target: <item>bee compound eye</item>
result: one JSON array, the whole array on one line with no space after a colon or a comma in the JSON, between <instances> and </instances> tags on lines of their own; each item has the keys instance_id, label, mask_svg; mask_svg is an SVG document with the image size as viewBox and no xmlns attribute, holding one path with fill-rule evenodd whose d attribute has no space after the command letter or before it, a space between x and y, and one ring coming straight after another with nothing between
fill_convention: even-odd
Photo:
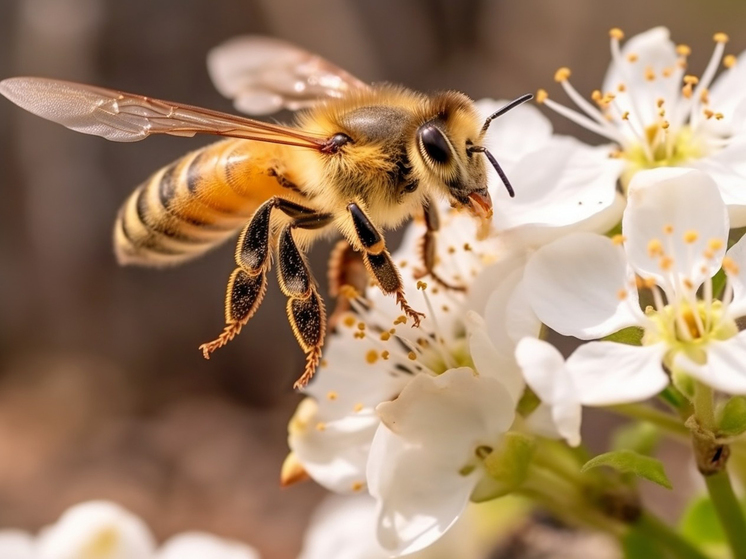
<instances>
[{"instance_id":1,"label":"bee compound eye","mask_svg":"<svg viewBox=\"0 0 746 559\"><path fill-rule=\"evenodd\" d=\"M439 128L432 124L426 124L419 129L419 136L422 147L428 156L435 162L441 164L447 163L451 157L451 149L448 142Z\"/></svg>"}]
</instances>

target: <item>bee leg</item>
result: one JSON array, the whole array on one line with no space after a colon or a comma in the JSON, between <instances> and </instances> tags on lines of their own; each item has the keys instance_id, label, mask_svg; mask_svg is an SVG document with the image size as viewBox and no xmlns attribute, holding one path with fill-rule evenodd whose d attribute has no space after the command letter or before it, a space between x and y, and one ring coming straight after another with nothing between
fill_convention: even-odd
<instances>
[{"instance_id":1,"label":"bee leg","mask_svg":"<svg viewBox=\"0 0 746 559\"><path fill-rule=\"evenodd\" d=\"M407 317L412 318L414 327L418 327L421 320L425 315L416 311L407 303L400 275L386 248L384 239L361 208L355 203L350 203L347 207L351 217L357 241L363 250L363 261L369 272L373 275L382 291L386 294L394 294L397 302Z\"/></svg>"},{"instance_id":2,"label":"bee leg","mask_svg":"<svg viewBox=\"0 0 746 559\"><path fill-rule=\"evenodd\" d=\"M304 228L311 221L311 227L318 227L320 222L330 223L331 216L318 220L316 216L309 215L298 219L284 228L280 234L278 245L278 278L281 291L288 297L287 308L288 319L298 343L306 355L306 364L303 374L294 384L294 388L302 388L310 381L319 363L326 330L326 315L323 301L318 293L316 284L304 256L299 250L293 237L293 231L297 228Z\"/></svg>"},{"instance_id":3,"label":"bee leg","mask_svg":"<svg viewBox=\"0 0 746 559\"><path fill-rule=\"evenodd\" d=\"M335 307L328 320L330 330L334 331L339 320L343 314L351 309L350 299L365 291L368 283L368 274L361 255L350 244L346 239L341 239L336 245L329 258L328 271L328 282L330 295L336 298Z\"/></svg>"},{"instance_id":4,"label":"bee leg","mask_svg":"<svg viewBox=\"0 0 746 559\"><path fill-rule=\"evenodd\" d=\"M420 250L424 269L420 269L415 272L415 278L419 279L428 275L436 283L446 289L457 291L467 291L464 286L452 284L441 278L439 274L435 271L436 259L436 234L440 227L440 221L437 208L432 200L428 200L423 206L423 210L426 227L426 231L421 240Z\"/></svg>"},{"instance_id":5,"label":"bee leg","mask_svg":"<svg viewBox=\"0 0 746 559\"><path fill-rule=\"evenodd\" d=\"M214 340L200 346L203 356L208 359L211 353L225 345L238 335L243 327L255 313L262 301L266 290L266 274L272 262L269 257L270 239L270 220L272 211L275 207L294 218L301 216L310 216L308 228L318 227L326 224L315 211L278 197L273 197L259 207L239 236L235 257L238 266L232 273L229 280L226 296L225 311L226 326L221 334Z\"/></svg>"}]
</instances>

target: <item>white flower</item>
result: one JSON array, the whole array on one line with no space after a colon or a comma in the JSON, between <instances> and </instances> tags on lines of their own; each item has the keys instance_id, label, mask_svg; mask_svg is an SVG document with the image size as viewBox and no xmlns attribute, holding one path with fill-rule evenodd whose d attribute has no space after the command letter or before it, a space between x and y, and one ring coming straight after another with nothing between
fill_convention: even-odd
<instances>
[{"instance_id":1,"label":"white flower","mask_svg":"<svg viewBox=\"0 0 746 559\"><path fill-rule=\"evenodd\" d=\"M402 554L422 549L442 536L462 514L476 486L486 475L482 462L497 446L514 419L513 398L496 379L475 375L470 368L450 369L436 378L420 373L404 389L396 400L379 405L378 410L383 425L377 431L372 444L368 466L369 492L377 499L379 510L378 540L387 550Z\"/></svg>"},{"instance_id":2,"label":"white flower","mask_svg":"<svg viewBox=\"0 0 746 559\"><path fill-rule=\"evenodd\" d=\"M381 547L376 536L377 509L375 500L368 495L352 496L342 496L334 495L324 500L314 513L309 527L304 537L303 547L298 559L389 559L392 553ZM476 529L476 511L472 511L473 515L465 514L447 535L425 549L407 556L408 559L476 559L484 557L483 546Z\"/></svg>"},{"instance_id":3,"label":"white flower","mask_svg":"<svg viewBox=\"0 0 746 559\"><path fill-rule=\"evenodd\" d=\"M674 46L665 27L657 27L631 38L622 46L623 33L616 28L610 31L612 60L601 89L593 92L591 101L585 100L569 82L570 69L560 68L554 77L582 112L578 112L549 99L542 89L536 99L571 120L613 142L606 152L621 161L620 175L612 177L611 184L620 176L624 187L637 171L666 166L693 167L707 172L715 181L728 208L733 227L746 226L746 189L743 184L746 171L746 90L742 87L746 76L746 68L742 67L746 57L723 56L728 37L722 33L714 34L716 45L710 61L700 77L686 73L690 49L685 45ZM721 61L729 69L714 81Z\"/></svg>"},{"instance_id":4,"label":"white flower","mask_svg":"<svg viewBox=\"0 0 746 559\"><path fill-rule=\"evenodd\" d=\"M643 329L642 347L606 341L592 342L579 347L565 364L577 384L579 401L588 405L603 405L639 400L655 395L667 385L669 380L661 365L686 372L711 387L734 394L746 394L746 375L741 364L746 348L746 332L739 333L735 320L746 313L746 290L742 270L746 263L746 241L741 240L724 255L728 232L728 215L715 182L701 171L678 168L663 168L636 174L629 187L629 203L623 218L623 236L613 239L581 233L565 237L537 251L527 265L524 279L535 313L546 324L560 333L584 339L600 338L632 325ZM720 300L714 291L712 276L723 266L727 279ZM640 307L638 289L648 292L653 304L644 313Z\"/></svg>"},{"instance_id":5,"label":"white flower","mask_svg":"<svg viewBox=\"0 0 746 559\"><path fill-rule=\"evenodd\" d=\"M33 536L21 530L11 529L0 530L0 556L4 559L36 559Z\"/></svg>"},{"instance_id":6,"label":"white flower","mask_svg":"<svg viewBox=\"0 0 746 559\"><path fill-rule=\"evenodd\" d=\"M244 544L219 538L211 534L200 532L188 532L176 535L165 542L157 555L157 559L259 559L259 554L252 548Z\"/></svg>"}]
</instances>

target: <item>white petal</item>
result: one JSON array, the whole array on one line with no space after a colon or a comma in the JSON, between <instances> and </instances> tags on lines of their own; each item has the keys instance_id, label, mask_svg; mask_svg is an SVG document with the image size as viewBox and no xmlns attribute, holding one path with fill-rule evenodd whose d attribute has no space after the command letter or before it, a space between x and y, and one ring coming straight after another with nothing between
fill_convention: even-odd
<instances>
[{"instance_id":1,"label":"white petal","mask_svg":"<svg viewBox=\"0 0 746 559\"><path fill-rule=\"evenodd\" d=\"M34 539L30 534L21 530L11 529L0 530L0 556L4 559L35 559L36 555L34 549Z\"/></svg>"},{"instance_id":2,"label":"white petal","mask_svg":"<svg viewBox=\"0 0 746 559\"><path fill-rule=\"evenodd\" d=\"M629 285L626 260L623 250L606 237L589 233L575 233L562 238L536 251L527 264L524 276L526 292L536 314L542 322L562 334L585 339L599 338L629 326L639 324L641 319L634 306L637 299L636 290ZM627 293L626 299L620 297L621 292Z\"/></svg>"},{"instance_id":3,"label":"white petal","mask_svg":"<svg viewBox=\"0 0 746 559\"><path fill-rule=\"evenodd\" d=\"M74 506L63 513L59 520L40 535L38 545L38 559L78 559L82 557L93 559L147 559L153 556L155 545L154 539L150 531L143 521L116 504L104 501L91 501Z\"/></svg>"},{"instance_id":4,"label":"white petal","mask_svg":"<svg viewBox=\"0 0 746 559\"><path fill-rule=\"evenodd\" d=\"M576 383L565 366L565 360L559 351L549 343L533 338L525 338L519 342L516 351L516 358L522 369L526 382L548 408L548 413L555 427L556 432L572 446L577 446L580 442L580 429L582 409L578 399Z\"/></svg>"},{"instance_id":5,"label":"white petal","mask_svg":"<svg viewBox=\"0 0 746 559\"><path fill-rule=\"evenodd\" d=\"M663 98L665 105L671 111L679 97L679 83L674 80L662 77L664 72L676 68L677 60L674 43L670 40L668 28L657 27L632 37L625 41L621 49L621 60L612 62L604 79L602 92L613 92L616 96L611 108L617 116L626 111L630 112L634 121L640 120L644 128L659 120L657 100ZM650 80L647 76L649 71L653 72L657 79ZM636 55L636 60L632 63L628 59L628 55ZM618 86L624 83L624 91L620 92Z\"/></svg>"},{"instance_id":6,"label":"white petal","mask_svg":"<svg viewBox=\"0 0 746 559\"><path fill-rule=\"evenodd\" d=\"M706 173L714 180L717 185L723 200L727 207L730 220L730 227L741 227L746 226L746 192L743 186L746 179L746 134L742 133L740 137L732 138L729 145L700 159L692 160L689 165Z\"/></svg>"},{"instance_id":7,"label":"white petal","mask_svg":"<svg viewBox=\"0 0 746 559\"><path fill-rule=\"evenodd\" d=\"M668 385L669 380L662 367L662 360L668 347L662 343L642 347L610 342L591 342L581 346L567 359L566 366L576 384L580 401L585 405L601 406L640 401L656 395Z\"/></svg>"},{"instance_id":8,"label":"white petal","mask_svg":"<svg viewBox=\"0 0 746 559\"><path fill-rule=\"evenodd\" d=\"M385 548L398 554L410 553L425 548L440 538L456 521L466 508L471 494L479 478L476 471L466 477L458 473L459 465L445 454L430 454L426 446L412 446L406 440L382 426L374 438L368 470L368 481L371 495L378 501L378 541Z\"/></svg>"},{"instance_id":9,"label":"white petal","mask_svg":"<svg viewBox=\"0 0 746 559\"><path fill-rule=\"evenodd\" d=\"M628 205L623 217L623 232L626 238L625 248L630 263L637 272L645 277L654 277L662 286L666 277L672 274L680 280L687 278L697 285L719 269L728 235L728 215L715 182L706 174L698 170L669 167L637 172L629 185ZM673 258L672 270L667 273L662 270L659 256L649 254L649 243L653 240L660 241L667 255ZM714 258L706 259L704 254L711 239L719 239L723 245L722 249L714 251ZM685 242L684 235L690 231L697 233L697 239L690 243ZM664 229L672 226L672 234L665 234Z\"/></svg>"},{"instance_id":10,"label":"white petal","mask_svg":"<svg viewBox=\"0 0 746 559\"><path fill-rule=\"evenodd\" d=\"M733 287L733 299L729 306L729 315L735 318L738 318L746 315L746 236L744 236L728 250L727 254L734 262L738 268L738 273L730 276L730 281Z\"/></svg>"},{"instance_id":11,"label":"white petal","mask_svg":"<svg viewBox=\"0 0 746 559\"><path fill-rule=\"evenodd\" d=\"M199 532L187 532L174 536L165 542L157 555L157 559L260 559L258 552L249 546L242 543L220 538L211 534Z\"/></svg>"},{"instance_id":12,"label":"white petal","mask_svg":"<svg viewBox=\"0 0 746 559\"><path fill-rule=\"evenodd\" d=\"M506 290L505 299L509 298L509 292L514 289L516 281L512 273L519 270L521 278L527 259L526 251L522 251L507 252L494 262L484 267L474 279L469 289L467 304L467 308L475 311L480 315L486 315L485 309L489 300L497 290ZM506 284L508 278L512 278L512 282Z\"/></svg>"},{"instance_id":13,"label":"white petal","mask_svg":"<svg viewBox=\"0 0 746 559\"><path fill-rule=\"evenodd\" d=\"M731 394L742 395L746 394L746 348L746 331L742 331L734 337L723 341L711 341L707 346L707 362L704 366L693 363L682 354L677 355L673 365L680 367L692 376L715 389Z\"/></svg>"},{"instance_id":14,"label":"white petal","mask_svg":"<svg viewBox=\"0 0 746 559\"><path fill-rule=\"evenodd\" d=\"M589 223L604 231L609 229L617 222L621 214L616 189L616 182L623 169L623 162L618 159L609 158L611 147L590 147L570 137L556 137L543 148L524 157L512 172L510 178L517 195L512 199L498 189L493 195L495 199L494 225L506 243L518 243L529 246L539 246L557 237L559 227L565 232L573 230L587 230Z\"/></svg>"},{"instance_id":15,"label":"white petal","mask_svg":"<svg viewBox=\"0 0 746 559\"><path fill-rule=\"evenodd\" d=\"M536 106L527 103L511 110L492 122L482 143L498 160L504 171L509 175L517 162L525 155L542 147L552 138L552 126L550 121ZM482 118L486 118L508 104L508 100L495 100L484 99L476 102L476 106ZM496 188L503 188L499 184Z\"/></svg>"},{"instance_id":16,"label":"white petal","mask_svg":"<svg viewBox=\"0 0 746 559\"><path fill-rule=\"evenodd\" d=\"M743 103L746 98L746 91L743 87L743 83L746 83L746 52L742 52L738 57L735 65L731 68L726 70L716 78L709 90L709 106L723 115L723 119L707 119L703 123L711 133L723 137L729 137L743 129Z\"/></svg>"}]
</instances>

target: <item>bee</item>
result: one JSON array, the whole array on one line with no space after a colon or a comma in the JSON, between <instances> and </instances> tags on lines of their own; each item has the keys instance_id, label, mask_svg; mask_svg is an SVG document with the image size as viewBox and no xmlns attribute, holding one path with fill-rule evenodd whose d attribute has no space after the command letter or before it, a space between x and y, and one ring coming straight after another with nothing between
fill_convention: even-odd
<instances>
[{"instance_id":1,"label":"bee","mask_svg":"<svg viewBox=\"0 0 746 559\"><path fill-rule=\"evenodd\" d=\"M337 296L350 277L356 256L383 293L392 295L414 327L425 316L408 305L399 273L388 252L383 233L412 217L423 216L426 228L421 247L423 273L449 288L460 289L441 280L435 269L435 244L439 223L436 200L445 197L455 208L464 208L484 224L492 217L492 203L487 187L487 163L494 167L512 196L513 190L494 156L481 144L492 120L532 96L520 97L482 122L470 97L452 90L428 96L397 85L368 85L324 59L280 40L251 36L232 39L208 53L208 70L219 92L232 99L238 110L253 116L270 114L283 109L298 111L291 127L103 88L43 78L19 77L0 81L0 93L24 109L74 130L120 142L140 141L155 133L189 137L203 133L227 138L187 154L154 174L134 191L120 209L114 228L114 248L119 263L163 267L191 260L239 233L235 255L236 267L229 276L225 305L225 328L216 339L199 347L206 358L233 339L259 308L267 287L267 277L274 256L280 289L287 298L287 316L296 339L306 356L304 372L293 386L305 387L318 365L326 331L326 311L304 253L315 239L339 231L342 239L330 258L331 293Z\"/></svg>"}]
</instances>

